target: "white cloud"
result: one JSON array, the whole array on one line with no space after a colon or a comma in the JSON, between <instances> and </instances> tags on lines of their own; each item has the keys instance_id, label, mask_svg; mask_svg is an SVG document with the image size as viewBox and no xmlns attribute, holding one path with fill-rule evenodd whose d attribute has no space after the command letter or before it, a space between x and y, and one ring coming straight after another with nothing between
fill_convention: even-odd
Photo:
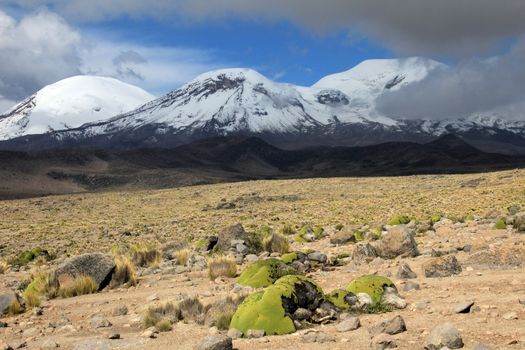
<instances>
[{"instance_id":1,"label":"white cloud","mask_svg":"<svg viewBox=\"0 0 525 350\"><path fill-rule=\"evenodd\" d=\"M84 74L111 76L141 87L157 95L171 91L201 73L224 66L214 61L214 52L189 48L148 46L113 39L106 32L93 35L82 33L71 26L60 16L47 10L41 10L23 17L19 22L0 10L0 114L9 106L31 95L44 86L73 75Z\"/></svg>"}]
</instances>

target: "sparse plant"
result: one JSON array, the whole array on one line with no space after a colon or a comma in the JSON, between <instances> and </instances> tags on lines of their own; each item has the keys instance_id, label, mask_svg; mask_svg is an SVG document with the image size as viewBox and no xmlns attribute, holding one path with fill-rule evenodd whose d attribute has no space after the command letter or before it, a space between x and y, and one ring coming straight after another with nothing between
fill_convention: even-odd
<instances>
[{"instance_id":1,"label":"sparse plant","mask_svg":"<svg viewBox=\"0 0 525 350\"><path fill-rule=\"evenodd\" d=\"M142 246L138 245L131 248L131 254L133 262L136 266L145 267L157 267L160 265L161 257L161 252L157 248L149 246Z\"/></svg>"},{"instance_id":2,"label":"sparse plant","mask_svg":"<svg viewBox=\"0 0 525 350\"><path fill-rule=\"evenodd\" d=\"M187 263L191 255L191 251L188 249L182 249L175 252L175 261L177 265L185 266Z\"/></svg>"},{"instance_id":3,"label":"sparse plant","mask_svg":"<svg viewBox=\"0 0 525 350\"><path fill-rule=\"evenodd\" d=\"M32 273L31 281L25 289L24 293L32 294L37 295L44 295L51 299L56 297L58 293L57 286L52 285L49 273L39 269Z\"/></svg>"},{"instance_id":4,"label":"sparse plant","mask_svg":"<svg viewBox=\"0 0 525 350\"><path fill-rule=\"evenodd\" d=\"M181 319L188 321L194 321L200 324L204 322L204 317L206 310L204 306L200 301L197 296L193 296L185 298L177 304L181 314Z\"/></svg>"},{"instance_id":5,"label":"sparse plant","mask_svg":"<svg viewBox=\"0 0 525 350\"><path fill-rule=\"evenodd\" d=\"M392 311L392 308L389 306L381 302L378 302L368 306L367 311L370 314L378 314L387 313Z\"/></svg>"},{"instance_id":6,"label":"sparse plant","mask_svg":"<svg viewBox=\"0 0 525 350\"><path fill-rule=\"evenodd\" d=\"M168 321L172 324L179 321L181 318L181 312L179 307L170 302L165 303L157 305L152 305L147 308L144 314L143 321L145 327L147 328L155 326L155 327L162 321Z\"/></svg>"},{"instance_id":7,"label":"sparse plant","mask_svg":"<svg viewBox=\"0 0 525 350\"><path fill-rule=\"evenodd\" d=\"M173 328L172 323L167 319L163 319L161 320L155 324L155 327L158 332L168 332L172 330Z\"/></svg>"},{"instance_id":8,"label":"sparse plant","mask_svg":"<svg viewBox=\"0 0 525 350\"><path fill-rule=\"evenodd\" d=\"M126 287L134 286L138 283L137 281L136 270L134 265L130 258L126 256L117 256L115 259L115 264L116 266L110 284L110 288L116 288L120 286L128 286Z\"/></svg>"},{"instance_id":9,"label":"sparse plant","mask_svg":"<svg viewBox=\"0 0 525 350\"><path fill-rule=\"evenodd\" d=\"M7 313L12 316L15 316L24 312L24 308L20 302L18 300L14 299L10 304Z\"/></svg>"},{"instance_id":10,"label":"sparse plant","mask_svg":"<svg viewBox=\"0 0 525 350\"><path fill-rule=\"evenodd\" d=\"M286 225L282 227L281 233L286 236L287 235L294 235L296 232L292 225Z\"/></svg>"},{"instance_id":11,"label":"sparse plant","mask_svg":"<svg viewBox=\"0 0 525 350\"><path fill-rule=\"evenodd\" d=\"M507 226L505 220L503 218L499 218L496 222L495 224L495 228L499 230L503 230L506 229Z\"/></svg>"},{"instance_id":12,"label":"sparse plant","mask_svg":"<svg viewBox=\"0 0 525 350\"><path fill-rule=\"evenodd\" d=\"M38 307L40 306L41 302L37 292L31 289L29 289L24 292L22 296L25 301L27 307L31 308Z\"/></svg>"},{"instance_id":13,"label":"sparse plant","mask_svg":"<svg viewBox=\"0 0 525 350\"><path fill-rule=\"evenodd\" d=\"M336 225L335 228L337 231L341 231L344 227L344 225L339 223L339 224Z\"/></svg>"},{"instance_id":14,"label":"sparse plant","mask_svg":"<svg viewBox=\"0 0 525 350\"><path fill-rule=\"evenodd\" d=\"M210 279L214 280L218 277L227 277L232 278L236 276L237 272L237 265L235 260L231 258L222 256L218 257L212 258L208 260L208 274Z\"/></svg>"},{"instance_id":15,"label":"sparse plant","mask_svg":"<svg viewBox=\"0 0 525 350\"><path fill-rule=\"evenodd\" d=\"M4 274L7 270L9 268L9 264L4 260L0 260L0 274Z\"/></svg>"},{"instance_id":16,"label":"sparse plant","mask_svg":"<svg viewBox=\"0 0 525 350\"><path fill-rule=\"evenodd\" d=\"M218 315L216 321L215 319L214 325L220 330L228 330L233 316L234 312L230 311L225 311L227 312L223 312Z\"/></svg>"},{"instance_id":17,"label":"sparse plant","mask_svg":"<svg viewBox=\"0 0 525 350\"><path fill-rule=\"evenodd\" d=\"M408 224L411 220L411 218L405 215L398 215L393 218L387 223L390 226L395 226L399 225Z\"/></svg>"},{"instance_id":18,"label":"sparse plant","mask_svg":"<svg viewBox=\"0 0 525 350\"><path fill-rule=\"evenodd\" d=\"M282 254L285 254L289 252L289 243L287 239L287 238L280 234L272 234L271 236L267 237L263 240L263 245L265 250L272 253L274 252Z\"/></svg>"},{"instance_id":19,"label":"sparse plant","mask_svg":"<svg viewBox=\"0 0 525 350\"><path fill-rule=\"evenodd\" d=\"M90 294L97 292L98 288L96 281L92 277L88 276L77 276L74 280L71 285L65 286L61 286L58 291L58 295L63 298L68 298L73 297Z\"/></svg>"}]
</instances>

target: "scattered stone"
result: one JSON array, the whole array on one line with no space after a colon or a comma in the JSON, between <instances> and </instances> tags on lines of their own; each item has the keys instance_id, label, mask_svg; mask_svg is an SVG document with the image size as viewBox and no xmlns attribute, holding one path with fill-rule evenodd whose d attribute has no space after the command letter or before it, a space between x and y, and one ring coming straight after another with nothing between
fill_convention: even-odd
<instances>
[{"instance_id":1,"label":"scattered stone","mask_svg":"<svg viewBox=\"0 0 525 350\"><path fill-rule=\"evenodd\" d=\"M402 257L415 257L419 255L419 252L414 237L415 232L406 225L399 225L390 228L382 237L380 240L371 243L379 257L386 259L393 259L399 256Z\"/></svg>"},{"instance_id":2,"label":"scattered stone","mask_svg":"<svg viewBox=\"0 0 525 350\"><path fill-rule=\"evenodd\" d=\"M403 290L406 292L413 290L420 290L420 286L419 284L414 282L409 281L405 283L403 287Z\"/></svg>"},{"instance_id":3,"label":"scattered stone","mask_svg":"<svg viewBox=\"0 0 525 350\"><path fill-rule=\"evenodd\" d=\"M108 339L112 340L116 340L121 339L120 334L118 333L113 333L109 335L108 334Z\"/></svg>"},{"instance_id":4,"label":"scattered stone","mask_svg":"<svg viewBox=\"0 0 525 350\"><path fill-rule=\"evenodd\" d=\"M303 308L299 308L294 312L293 316L293 319L299 321L307 320L311 318L312 317L312 313L310 310Z\"/></svg>"},{"instance_id":5,"label":"scattered stone","mask_svg":"<svg viewBox=\"0 0 525 350\"><path fill-rule=\"evenodd\" d=\"M155 327L151 327L147 329L141 334L142 337L147 338L151 338L153 339L157 337L158 333L158 331L156 331Z\"/></svg>"},{"instance_id":6,"label":"scattered stone","mask_svg":"<svg viewBox=\"0 0 525 350\"><path fill-rule=\"evenodd\" d=\"M55 340L51 339L47 339L41 344L40 348L43 349L52 349L59 348L60 346Z\"/></svg>"},{"instance_id":7,"label":"scattered stone","mask_svg":"<svg viewBox=\"0 0 525 350\"><path fill-rule=\"evenodd\" d=\"M503 315L502 317L506 320L513 320L518 319L518 314L515 312L508 312L504 314Z\"/></svg>"},{"instance_id":8,"label":"scattered stone","mask_svg":"<svg viewBox=\"0 0 525 350\"><path fill-rule=\"evenodd\" d=\"M127 315L128 311L128 309L126 305L124 304L119 304L115 306L112 312L112 315L115 316L122 316Z\"/></svg>"},{"instance_id":9,"label":"scattered stone","mask_svg":"<svg viewBox=\"0 0 525 350\"><path fill-rule=\"evenodd\" d=\"M327 262L328 259L326 255L320 252L316 252L308 254L308 260L313 261L315 261L323 264Z\"/></svg>"},{"instance_id":10,"label":"scattered stone","mask_svg":"<svg viewBox=\"0 0 525 350\"><path fill-rule=\"evenodd\" d=\"M375 258L378 257L378 254L373 246L369 243L358 243L357 245L356 243L353 253L353 260L358 262L365 261L371 261Z\"/></svg>"},{"instance_id":11,"label":"scattered stone","mask_svg":"<svg viewBox=\"0 0 525 350\"><path fill-rule=\"evenodd\" d=\"M111 327L112 325L110 321L100 316L94 316L90 321L90 327L94 329Z\"/></svg>"},{"instance_id":12,"label":"scattered stone","mask_svg":"<svg viewBox=\"0 0 525 350\"><path fill-rule=\"evenodd\" d=\"M234 340L242 338L243 334L240 330L234 328L230 328L227 333L228 334L226 335Z\"/></svg>"},{"instance_id":13,"label":"scattered stone","mask_svg":"<svg viewBox=\"0 0 525 350\"><path fill-rule=\"evenodd\" d=\"M399 315L391 319L386 320L368 329L372 337L374 337L382 333L392 335L398 334L406 331L406 325L403 318Z\"/></svg>"},{"instance_id":14,"label":"scattered stone","mask_svg":"<svg viewBox=\"0 0 525 350\"><path fill-rule=\"evenodd\" d=\"M487 345L482 343L478 343L473 349L474 350L494 350L489 346Z\"/></svg>"},{"instance_id":15,"label":"scattered stone","mask_svg":"<svg viewBox=\"0 0 525 350\"><path fill-rule=\"evenodd\" d=\"M471 309L475 302L473 301L469 301L464 303L459 304L454 307L453 312L458 314L461 313L470 313Z\"/></svg>"},{"instance_id":16,"label":"scattered stone","mask_svg":"<svg viewBox=\"0 0 525 350\"><path fill-rule=\"evenodd\" d=\"M462 268L454 255L449 256L433 258L424 263L422 267L425 275L428 278L445 277L449 277L453 275L456 275L462 272Z\"/></svg>"},{"instance_id":17,"label":"scattered stone","mask_svg":"<svg viewBox=\"0 0 525 350\"><path fill-rule=\"evenodd\" d=\"M96 283L99 291L108 285L111 279L115 266L114 258L108 255L97 253L93 253L91 254L86 254L71 258L66 261L55 269L51 275L51 283L56 285L63 286L73 283L76 277L81 276L90 276Z\"/></svg>"},{"instance_id":18,"label":"scattered stone","mask_svg":"<svg viewBox=\"0 0 525 350\"><path fill-rule=\"evenodd\" d=\"M372 338L371 347L373 349L378 350L382 350L396 348L398 347L393 337L392 336L387 334L382 333L377 335Z\"/></svg>"},{"instance_id":19,"label":"scattered stone","mask_svg":"<svg viewBox=\"0 0 525 350\"><path fill-rule=\"evenodd\" d=\"M335 337L326 333L322 332L315 331L311 331L303 335L302 340L303 338L303 342L308 343L323 343L334 342L336 341Z\"/></svg>"},{"instance_id":20,"label":"scattered stone","mask_svg":"<svg viewBox=\"0 0 525 350\"><path fill-rule=\"evenodd\" d=\"M40 307L35 307L32 312L34 314L32 315L38 316L42 316L44 312L44 310Z\"/></svg>"},{"instance_id":21,"label":"scattered stone","mask_svg":"<svg viewBox=\"0 0 525 350\"><path fill-rule=\"evenodd\" d=\"M260 259L259 258L257 255L253 254L249 254L247 255L246 255L244 259L247 261L245 262L251 263L256 261Z\"/></svg>"},{"instance_id":22,"label":"scattered stone","mask_svg":"<svg viewBox=\"0 0 525 350\"><path fill-rule=\"evenodd\" d=\"M346 226L341 230L336 232L332 235L330 239L330 243L336 245L343 245L349 243L354 243L357 241L355 236L355 232L360 228L357 226Z\"/></svg>"},{"instance_id":23,"label":"scattered stone","mask_svg":"<svg viewBox=\"0 0 525 350\"><path fill-rule=\"evenodd\" d=\"M406 308L407 304L405 300L399 296L399 295L396 289L391 287L385 287L384 289L384 293L382 297L381 302L386 305L397 309L402 309Z\"/></svg>"},{"instance_id":24,"label":"scattered stone","mask_svg":"<svg viewBox=\"0 0 525 350\"><path fill-rule=\"evenodd\" d=\"M159 296L156 294L154 294L150 296L145 300L148 302L158 301L159 300Z\"/></svg>"},{"instance_id":25,"label":"scattered stone","mask_svg":"<svg viewBox=\"0 0 525 350\"><path fill-rule=\"evenodd\" d=\"M11 305L16 302L22 307L22 312L24 307L25 303L23 299L17 294L12 292L6 292L8 293L1 294L0 297L0 315L4 315L8 313Z\"/></svg>"},{"instance_id":26,"label":"scattered stone","mask_svg":"<svg viewBox=\"0 0 525 350\"><path fill-rule=\"evenodd\" d=\"M360 326L360 319L352 316L339 323L336 327L337 332L346 332L358 329Z\"/></svg>"},{"instance_id":27,"label":"scattered stone","mask_svg":"<svg viewBox=\"0 0 525 350\"><path fill-rule=\"evenodd\" d=\"M453 325L449 323L445 323L437 326L433 329L428 337L427 337L424 348L427 350L439 350L447 346L450 349L458 349L464 346L462 338L457 329Z\"/></svg>"},{"instance_id":28,"label":"scattered stone","mask_svg":"<svg viewBox=\"0 0 525 350\"><path fill-rule=\"evenodd\" d=\"M259 330L249 329L246 334L247 338L261 338L265 336L265 331L263 330Z\"/></svg>"},{"instance_id":29,"label":"scattered stone","mask_svg":"<svg viewBox=\"0 0 525 350\"><path fill-rule=\"evenodd\" d=\"M525 298L521 299L518 299L519 304L525 305Z\"/></svg>"},{"instance_id":30,"label":"scattered stone","mask_svg":"<svg viewBox=\"0 0 525 350\"><path fill-rule=\"evenodd\" d=\"M402 263L399 267L397 274L397 278L402 279L412 279L417 278L417 274L414 272L412 270L408 264L406 263Z\"/></svg>"},{"instance_id":31,"label":"scattered stone","mask_svg":"<svg viewBox=\"0 0 525 350\"><path fill-rule=\"evenodd\" d=\"M203 339L199 345L194 349L199 350L233 350L232 338L226 336L216 335L212 335L214 336L209 336Z\"/></svg>"}]
</instances>

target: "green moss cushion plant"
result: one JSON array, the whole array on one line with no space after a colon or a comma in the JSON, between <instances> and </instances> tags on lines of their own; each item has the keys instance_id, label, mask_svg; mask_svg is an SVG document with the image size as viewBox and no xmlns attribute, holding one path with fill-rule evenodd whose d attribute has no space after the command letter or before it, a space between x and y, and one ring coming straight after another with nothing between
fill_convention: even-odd
<instances>
[{"instance_id":1,"label":"green moss cushion plant","mask_svg":"<svg viewBox=\"0 0 525 350\"><path fill-rule=\"evenodd\" d=\"M354 294L365 293L369 295L374 303L380 303L384 292L384 287L391 287L395 288L394 284L391 280L387 278L382 276L372 275L366 275L358 278L352 281L346 289L348 291Z\"/></svg>"},{"instance_id":2,"label":"green moss cushion plant","mask_svg":"<svg viewBox=\"0 0 525 350\"><path fill-rule=\"evenodd\" d=\"M295 261L299 258L297 253L293 252L295 253L289 253L282 256L281 255L281 259L284 263L289 264Z\"/></svg>"},{"instance_id":3,"label":"green moss cushion plant","mask_svg":"<svg viewBox=\"0 0 525 350\"><path fill-rule=\"evenodd\" d=\"M496 221L495 228L499 230L503 230L507 228L506 223L504 219L501 218Z\"/></svg>"},{"instance_id":4,"label":"green moss cushion plant","mask_svg":"<svg viewBox=\"0 0 525 350\"><path fill-rule=\"evenodd\" d=\"M293 333L296 330L292 319L290 316L298 307L311 308L316 308L323 296L323 291L313 281L303 276L289 275L278 280L272 285L259 292L253 294L244 300L233 316L230 327L240 330L246 336L248 329L259 330L264 330L267 335L281 335Z\"/></svg>"},{"instance_id":5,"label":"green moss cushion plant","mask_svg":"<svg viewBox=\"0 0 525 350\"><path fill-rule=\"evenodd\" d=\"M346 290L339 289L331 292L325 296L325 299L331 303L339 309L347 311L351 309L352 305L354 305L357 301L355 294L351 292Z\"/></svg>"},{"instance_id":6,"label":"green moss cushion plant","mask_svg":"<svg viewBox=\"0 0 525 350\"><path fill-rule=\"evenodd\" d=\"M267 287L283 276L295 274L298 272L281 260L273 258L269 259L256 261L247 267L241 274L238 281L239 285L250 286L256 288Z\"/></svg>"}]
</instances>

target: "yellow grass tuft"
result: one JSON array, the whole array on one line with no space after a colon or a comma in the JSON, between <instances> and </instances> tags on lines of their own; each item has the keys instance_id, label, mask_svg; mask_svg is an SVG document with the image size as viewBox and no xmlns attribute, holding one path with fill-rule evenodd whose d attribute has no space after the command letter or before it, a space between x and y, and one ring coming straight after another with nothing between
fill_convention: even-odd
<instances>
[{"instance_id":1,"label":"yellow grass tuft","mask_svg":"<svg viewBox=\"0 0 525 350\"><path fill-rule=\"evenodd\" d=\"M227 277L232 278L237 275L237 266L236 262L233 258L223 257L218 257L212 258L208 260L208 274L210 279L214 280L218 277Z\"/></svg>"},{"instance_id":2,"label":"yellow grass tuft","mask_svg":"<svg viewBox=\"0 0 525 350\"><path fill-rule=\"evenodd\" d=\"M118 256L114 258L116 267L111 280L110 284L110 288L116 288L120 286L125 286L129 287L134 286L138 284L135 266L129 257L125 256Z\"/></svg>"},{"instance_id":3,"label":"yellow grass tuft","mask_svg":"<svg viewBox=\"0 0 525 350\"><path fill-rule=\"evenodd\" d=\"M98 289L97 283L92 277L88 276L77 276L71 285L69 286L60 287L59 292L58 290L58 295L63 298L67 298L96 293Z\"/></svg>"}]
</instances>

